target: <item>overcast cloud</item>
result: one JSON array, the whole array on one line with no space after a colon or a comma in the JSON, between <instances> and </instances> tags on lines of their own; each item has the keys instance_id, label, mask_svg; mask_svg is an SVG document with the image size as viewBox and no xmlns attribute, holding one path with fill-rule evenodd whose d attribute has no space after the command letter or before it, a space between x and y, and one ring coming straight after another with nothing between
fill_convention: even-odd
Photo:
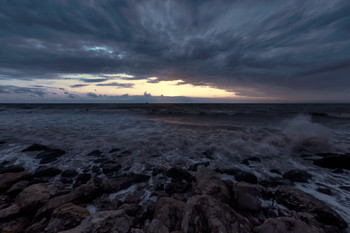
<instances>
[{"instance_id":1,"label":"overcast cloud","mask_svg":"<svg viewBox=\"0 0 350 233\"><path fill-rule=\"evenodd\" d=\"M90 74L95 75L123 73L133 76L137 79L158 78L156 82L163 80L181 80L185 83L197 85L209 85L235 92L239 95L249 97L298 97L306 100L318 98L350 101L350 0L245 0L169 1L163 0L135 1L98 0L53 0L49 1L35 0L3 0L0 9L0 80L61 79L66 74ZM82 78L73 87L83 87L85 83L103 85L107 78L86 79ZM0 93L20 93L24 91L15 87L2 86ZM25 89L33 95L45 97L45 89ZM133 84L127 85L115 83L115 87L132 88Z\"/></svg>"}]
</instances>

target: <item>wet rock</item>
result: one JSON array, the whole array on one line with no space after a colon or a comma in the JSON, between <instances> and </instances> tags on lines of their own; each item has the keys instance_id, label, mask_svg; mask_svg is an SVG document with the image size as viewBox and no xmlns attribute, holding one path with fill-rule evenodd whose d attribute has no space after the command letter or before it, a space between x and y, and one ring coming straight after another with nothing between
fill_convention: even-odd
<instances>
[{"instance_id":1,"label":"wet rock","mask_svg":"<svg viewBox=\"0 0 350 233\"><path fill-rule=\"evenodd\" d=\"M112 149L107 153L113 153L118 152L122 149L118 148L114 148Z\"/></svg>"},{"instance_id":2,"label":"wet rock","mask_svg":"<svg viewBox=\"0 0 350 233\"><path fill-rule=\"evenodd\" d=\"M199 172L197 173L196 177L198 185L198 189L204 194L206 194L218 199L219 200L223 202L227 202L230 198L229 197L229 192L226 187L225 185L218 176L216 172L210 169L206 168L201 168Z\"/></svg>"},{"instance_id":3,"label":"wet rock","mask_svg":"<svg viewBox=\"0 0 350 233\"><path fill-rule=\"evenodd\" d=\"M317 191L324 194L328 195L332 195L333 194L331 190L328 188L318 188Z\"/></svg>"},{"instance_id":4,"label":"wet rock","mask_svg":"<svg viewBox=\"0 0 350 233\"><path fill-rule=\"evenodd\" d=\"M121 164L117 163L111 163L113 164L108 163L110 164L104 164L101 166L102 170L103 173L105 174L109 174L114 172L118 172L121 168Z\"/></svg>"},{"instance_id":5,"label":"wet rock","mask_svg":"<svg viewBox=\"0 0 350 233\"><path fill-rule=\"evenodd\" d=\"M257 162L261 162L261 159L259 157L253 156L254 157L250 157L241 161L241 164L244 164L248 166L250 165L249 161Z\"/></svg>"},{"instance_id":6,"label":"wet rock","mask_svg":"<svg viewBox=\"0 0 350 233\"><path fill-rule=\"evenodd\" d=\"M29 226L27 228L25 232L26 233L44 233L45 231L45 227L47 226L48 220L47 218L43 218L41 221L33 223Z\"/></svg>"},{"instance_id":7,"label":"wet rock","mask_svg":"<svg viewBox=\"0 0 350 233\"><path fill-rule=\"evenodd\" d=\"M80 225L72 229L65 231L60 232L62 233L102 233L106 232L126 233L130 230L132 222L132 218L127 215L124 210L115 210L113 211L104 211L98 212L83 220Z\"/></svg>"},{"instance_id":8,"label":"wet rock","mask_svg":"<svg viewBox=\"0 0 350 233\"><path fill-rule=\"evenodd\" d=\"M270 169L270 172L273 173L278 174L282 174L282 172L278 169Z\"/></svg>"},{"instance_id":9,"label":"wet rock","mask_svg":"<svg viewBox=\"0 0 350 233\"><path fill-rule=\"evenodd\" d=\"M191 171L197 171L198 169L198 167L204 167L202 166L207 167L208 167L210 163L211 162L207 161L205 162L197 163L189 166L188 170Z\"/></svg>"},{"instance_id":10,"label":"wet rock","mask_svg":"<svg viewBox=\"0 0 350 233\"><path fill-rule=\"evenodd\" d=\"M91 170L93 173L100 174L101 172L99 167L97 166L92 166Z\"/></svg>"},{"instance_id":11,"label":"wet rock","mask_svg":"<svg viewBox=\"0 0 350 233\"><path fill-rule=\"evenodd\" d=\"M6 193L7 194L11 196L15 196L19 193L25 188L28 186L29 186L30 182L25 180L21 181L20 181L16 183L9 188Z\"/></svg>"},{"instance_id":12,"label":"wet rock","mask_svg":"<svg viewBox=\"0 0 350 233\"><path fill-rule=\"evenodd\" d=\"M47 176L50 177L55 176L61 173L61 170L57 168L53 167L40 167L35 171L34 176L39 177L43 177Z\"/></svg>"},{"instance_id":13,"label":"wet rock","mask_svg":"<svg viewBox=\"0 0 350 233\"><path fill-rule=\"evenodd\" d=\"M350 186L340 186L338 187L342 189L350 192Z\"/></svg>"},{"instance_id":14,"label":"wet rock","mask_svg":"<svg viewBox=\"0 0 350 233\"><path fill-rule=\"evenodd\" d=\"M52 232L52 233L66 230L71 229L79 225L83 219L87 218L90 214L88 210L85 208L76 205L71 203L69 203L59 207L54 210L50 218L50 220L46 228L46 232Z\"/></svg>"},{"instance_id":15,"label":"wet rock","mask_svg":"<svg viewBox=\"0 0 350 233\"><path fill-rule=\"evenodd\" d=\"M347 227L347 224L341 216L321 201L302 191L298 189L291 187L280 187L276 192L276 201L281 204L282 204L291 209L300 212L306 212L311 214L315 216L315 217L319 222L327 225L331 225L335 226L339 228L343 228Z\"/></svg>"},{"instance_id":16,"label":"wet rock","mask_svg":"<svg viewBox=\"0 0 350 233\"><path fill-rule=\"evenodd\" d=\"M12 173L21 172L25 170L23 166L17 165L14 165L10 166L4 167L0 169L0 174L7 173Z\"/></svg>"},{"instance_id":17,"label":"wet rock","mask_svg":"<svg viewBox=\"0 0 350 233\"><path fill-rule=\"evenodd\" d=\"M330 155L320 159L314 161L314 164L321 167L330 168L335 168L350 169L350 154L345 154L341 155Z\"/></svg>"},{"instance_id":18,"label":"wet rock","mask_svg":"<svg viewBox=\"0 0 350 233\"><path fill-rule=\"evenodd\" d=\"M193 176L187 171L181 168L176 167L172 167L174 168L170 168L166 173L166 177L167 176L175 180L193 180Z\"/></svg>"},{"instance_id":19,"label":"wet rock","mask_svg":"<svg viewBox=\"0 0 350 233\"><path fill-rule=\"evenodd\" d=\"M152 219L154 214L155 207L155 203L152 201L149 200L147 201L141 205L139 205L140 209L139 207L138 210L134 216L133 227L138 228L145 229L145 225L148 225L149 221L150 223Z\"/></svg>"},{"instance_id":20,"label":"wet rock","mask_svg":"<svg viewBox=\"0 0 350 233\"><path fill-rule=\"evenodd\" d=\"M185 203L168 197L164 197L159 199L155 207L155 210L153 219L149 227L150 228L146 231L150 233L159 232L159 229L163 229L163 232L170 232L178 230L178 231L181 230L181 224L184 214Z\"/></svg>"},{"instance_id":21,"label":"wet rock","mask_svg":"<svg viewBox=\"0 0 350 233\"><path fill-rule=\"evenodd\" d=\"M65 184L72 184L74 180L71 178L65 177L61 177L60 181Z\"/></svg>"},{"instance_id":22,"label":"wet rock","mask_svg":"<svg viewBox=\"0 0 350 233\"><path fill-rule=\"evenodd\" d=\"M128 187L132 185L133 184L128 177L119 177L115 178L109 179L104 179L94 178L94 180L95 184L105 192L108 193L116 192L120 190Z\"/></svg>"},{"instance_id":23,"label":"wet rock","mask_svg":"<svg viewBox=\"0 0 350 233\"><path fill-rule=\"evenodd\" d=\"M259 193L258 189L254 186L250 184L244 182L240 182L235 184L233 188L234 198L234 202L235 206L241 210L257 212L261 210L261 205L259 199Z\"/></svg>"},{"instance_id":24,"label":"wet rock","mask_svg":"<svg viewBox=\"0 0 350 233\"><path fill-rule=\"evenodd\" d=\"M299 220L294 219L289 217L279 217L277 218L270 218L266 220L263 224L259 226L254 228L254 232L257 233L267 233L265 232L272 233L298 233L302 232L313 233L323 233L323 231L311 225L309 225Z\"/></svg>"},{"instance_id":25,"label":"wet rock","mask_svg":"<svg viewBox=\"0 0 350 233\"><path fill-rule=\"evenodd\" d=\"M121 205L118 209L119 210L121 210L125 211L126 214L133 217L134 216L135 216L138 211L140 207L138 204L134 203L125 203Z\"/></svg>"},{"instance_id":26,"label":"wet rock","mask_svg":"<svg viewBox=\"0 0 350 233\"><path fill-rule=\"evenodd\" d=\"M20 207L16 204L14 203L12 204L6 208L0 209L0 221L7 218L10 218L18 214L20 210Z\"/></svg>"},{"instance_id":27,"label":"wet rock","mask_svg":"<svg viewBox=\"0 0 350 233\"><path fill-rule=\"evenodd\" d=\"M91 156L98 157L102 155L102 151L98 150L94 150L92 151L88 154L86 155L91 157L93 157Z\"/></svg>"},{"instance_id":28,"label":"wet rock","mask_svg":"<svg viewBox=\"0 0 350 233\"><path fill-rule=\"evenodd\" d=\"M218 168L214 170L217 172L223 174L233 175L233 176L242 171L239 169L234 168L222 169Z\"/></svg>"},{"instance_id":29,"label":"wet rock","mask_svg":"<svg viewBox=\"0 0 350 233\"><path fill-rule=\"evenodd\" d=\"M157 166L153 168L152 171L152 176L157 176L157 175L162 173L163 174L165 173L166 169L166 168L161 166Z\"/></svg>"},{"instance_id":30,"label":"wet rock","mask_svg":"<svg viewBox=\"0 0 350 233\"><path fill-rule=\"evenodd\" d=\"M167 227L163 224L162 224L160 220L156 219L154 219L150 224L147 229L146 233L169 233L169 231Z\"/></svg>"},{"instance_id":31,"label":"wet rock","mask_svg":"<svg viewBox=\"0 0 350 233\"><path fill-rule=\"evenodd\" d=\"M91 178L91 174L87 173L82 173L84 174L79 174L76 179L75 184L74 182L73 188L77 187L83 184L86 184Z\"/></svg>"},{"instance_id":32,"label":"wet rock","mask_svg":"<svg viewBox=\"0 0 350 233\"><path fill-rule=\"evenodd\" d=\"M25 232L27 228L27 227L30 223L30 219L29 218L24 216L25 217L19 217L14 219L10 221L7 221L0 225L0 233L18 233Z\"/></svg>"},{"instance_id":33,"label":"wet rock","mask_svg":"<svg viewBox=\"0 0 350 233\"><path fill-rule=\"evenodd\" d=\"M100 191L96 186L92 185L83 184L76 188L72 191L70 193L55 197L47 201L44 205L44 206L39 209L36 214L36 217L41 217L52 212L55 209L60 206L71 202L77 204L83 203L87 203L90 201L94 200L100 193Z\"/></svg>"},{"instance_id":34,"label":"wet rock","mask_svg":"<svg viewBox=\"0 0 350 233\"><path fill-rule=\"evenodd\" d=\"M122 203L118 199L114 199L112 200L107 196L102 196L102 197L98 199L93 203L94 205L99 211L104 210L102 211L109 210L114 210L118 209L121 205Z\"/></svg>"},{"instance_id":35,"label":"wet rock","mask_svg":"<svg viewBox=\"0 0 350 233\"><path fill-rule=\"evenodd\" d=\"M176 180L172 180L171 183L167 184L166 184L165 188L165 192L169 194L180 193L184 193L190 190L192 186L191 185L190 183Z\"/></svg>"},{"instance_id":36,"label":"wet rock","mask_svg":"<svg viewBox=\"0 0 350 233\"><path fill-rule=\"evenodd\" d=\"M235 174L235 179L240 182L241 181L242 181L253 184L257 184L258 183L258 179L257 178L254 174L247 172L243 171L239 171L239 172Z\"/></svg>"},{"instance_id":37,"label":"wet rock","mask_svg":"<svg viewBox=\"0 0 350 233\"><path fill-rule=\"evenodd\" d=\"M18 173L8 173L0 174L0 193L7 190L9 188L15 183L22 180L29 180L33 177L32 176L30 173L26 172L20 172Z\"/></svg>"},{"instance_id":38,"label":"wet rock","mask_svg":"<svg viewBox=\"0 0 350 233\"><path fill-rule=\"evenodd\" d=\"M128 156L132 154L132 152L128 150L124 150L122 151L119 153L118 153L117 157L124 157Z\"/></svg>"},{"instance_id":39,"label":"wet rock","mask_svg":"<svg viewBox=\"0 0 350 233\"><path fill-rule=\"evenodd\" d=\"M284 178L289 180L293 182L298 182L305 183L309 182L307 181L312 178L312 175L305 171L301 170L293 170L286 172L283 176Z\"/></svg>"},{"instance_id":40,"label":"wet rock","mask_svg":"<svg viewBox=\"0 0 350 233\"><path fill-rule=\"evenodd\" d=\"M213 160L211 159L215 159L213 158L214 152L214 150L213 149L209 149L207 150L203 152L202 151L202 155L203 155L207 158Z\"/></svg>"},{"instance_id":41,"label":"wet rock","mask_svg":"<svg viewBox=\"0 0 350 233\"><path fill-rule=\"evenodd\" d=\"M333 170L332 173L343 174L344 172L344 170L340 168Z\"/></svg>"},{"instance_id":42,"label":"wet rock","mask_svg":"<svg viewBox=\"0 0 350 233\"><path fill-rule=\"evenodd\" d=\"M21 192L20 192L16 198L16 202L21 209L26 211L29 210L31 211L38 208L43 204L47 202L51 196L49 191L45 186L44 184L34 184L26 188Z\"/></svg>"},{"instance_id":43,"label":"wet rock","mask_svg":"<svg viewBox=\"0 0 350 233\"><path fill-rule=\"evenodd\" d=\"M78 175L78 172L75 170L66 170L62 172L61 177L65 177L72 178Z\"/></svg>"},{"instance_id":44,"label":"wet rock","mask_svg":"<svg viewBox=\"0 0 350 233\"><path fill-rule=\"evenodd\" d=\"M127 176L130 180L130 182L135 183L140 183L148 181L150 178L150 176L142 174L130 173L128 174L127 175Z\"/></svg>"},{"instance_id":45,"label":"wet rock","mask_svg":"<svg viewBox=\"0 0 350 233\"><path fill-rule=\"evenodd\" d=\"M144 193L144 191L142 192L136 192L128 193L125 197L124 199L124 203L131 204L137 203L140 202L141 198Z\"/></svg>"},{"instance_id":46,"label":"wet rock","mask_svg":"<svg viewBox=\"0 0 350 233\"><path fill-rule=\"evenodd\" d=\"M198 195L190 198L186 203L185 208L185 212L181 227L181 231L184 233L205 232L210 232L245 233L251 232L251 228L249 224L242 216L237 213L227 205L220 202L214 198L207 195Z\"/></svg>"},{"instance_id":47,"label":"wet rock","mask_svg":"<svg viewBox=\"0 0 350 233\"><path fill-rule=\"evenodd\" d=\"M46 164L54 161L58 159L57 158L65 154L66 152L64 150L58 149L51 149L44 151L40 153L36 156L36 158L41 159L40 162L40 164Z\"/></svg>"},{"instance_id":48,"label":"wet rock","mask_svg":"<svg viewBox=\"0 0 350 233\"><path fill-rule=\"evenodd\" d=\"M261 181L260 184L265 187L275 187L283 185L291 185L293 184L292 181L283 179L284 178L276 177L268 177L270 178Z\"/></svg>"},{"instance_id":49,"label":"wet rock","mask_svg":"<svg viewBox=\"0 0 350 233\"><path fill-rule=\"evenodd\" d=\"M44 145L35 143L36 144L33 144L25 149L22 150L22 152L33 151L45 151L50 149L50 148Z\"/></svg>"}]
</instances>

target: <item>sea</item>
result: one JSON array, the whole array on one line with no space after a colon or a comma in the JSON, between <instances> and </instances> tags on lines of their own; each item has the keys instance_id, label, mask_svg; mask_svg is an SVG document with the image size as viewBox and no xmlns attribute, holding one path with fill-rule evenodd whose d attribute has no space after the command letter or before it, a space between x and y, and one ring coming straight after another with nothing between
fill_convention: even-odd
<instances>
[{"instance_id":1,"label":"sea","mask_svg":"<svg viewBox=\"0 0 350 233\"><path fill-rule=\"evenodd\" d=\"M185 168L197 163L208 162L210 168L236 168L253 173L261 180L276 176L270 169L277 169L283 172L295 169L308 171L314 177L307 183L295 183L296 187L327 203L343 217L350 225L350 187L349 170L342 173L333 173L331 169L319 167L313 164L313 160L323 153L335 153L342 154L350 152L350 104L345 104L0 104L0 143L0 163L7 161L11 164L20 164L30 171L37 169L40 165L33 153L26 153L21 151L35 142L68 152L51 165L64 169L73 168L78 170L91 164L91 157L86 155L94 150L101 150L107 158L116 160L131 171L141 172L152 166L161 166L168 167L177 166ZM114 157L109 151L114 148L129 151L125 156ZM252 162L248 165L240 164L243 159L257 156L262 162ZM319 187L331 189L332 194L328 195L317 191Z\"/></svg>"}]
</instances>

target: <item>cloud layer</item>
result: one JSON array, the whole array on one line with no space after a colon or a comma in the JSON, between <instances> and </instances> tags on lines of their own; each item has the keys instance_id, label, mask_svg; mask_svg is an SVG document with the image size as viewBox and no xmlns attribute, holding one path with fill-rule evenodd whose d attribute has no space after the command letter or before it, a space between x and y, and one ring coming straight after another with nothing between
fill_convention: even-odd
<instances>
[{"instance_id":1,"label":"cloud layer","mask_svg":"<svg viewBox=\"0 0 350 233\"><path fill-rule=\"evenodd\" d=\"M238 95L250 97L281 97L281 98L350 100L350 42L350 2L346 0L271 0L257 1L227 0L187 1L156 0L144 1L130 0L126 1L104 0L56 0L48 1L34 0L28 1L12 0L3 2L0 13L0 80L56 79L65 74L110 74L123 73L132 75L137 79L145 79L149 77L158 77L157 81L168 80L182 80L186 83L197 85L209 85L236 92ZM108 78L82 79L74 87L88 83L102 85ZM0 90L15 92L14 87ZM132 87L132 83L128 86L119 86L115 83L116 87Z\"/></svg>"}]
</instances>

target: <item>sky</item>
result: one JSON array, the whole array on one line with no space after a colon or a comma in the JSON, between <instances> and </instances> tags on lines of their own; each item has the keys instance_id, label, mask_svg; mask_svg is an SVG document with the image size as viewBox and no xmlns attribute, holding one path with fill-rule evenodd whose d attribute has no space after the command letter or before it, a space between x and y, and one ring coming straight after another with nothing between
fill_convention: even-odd
<instances>
[{"instance_id":1,"label":"sky","mask_svg":"<svg viewBox=\"0 0 350 233\"><path fill-rule=\"evenodd\" d=\"M350 0L344 0L146 0L0 0L0 102L41 103L83 103L182 102L186 103L207 102L243 103L248 102L350 102Z\"/></svg>"}]
</instances>

